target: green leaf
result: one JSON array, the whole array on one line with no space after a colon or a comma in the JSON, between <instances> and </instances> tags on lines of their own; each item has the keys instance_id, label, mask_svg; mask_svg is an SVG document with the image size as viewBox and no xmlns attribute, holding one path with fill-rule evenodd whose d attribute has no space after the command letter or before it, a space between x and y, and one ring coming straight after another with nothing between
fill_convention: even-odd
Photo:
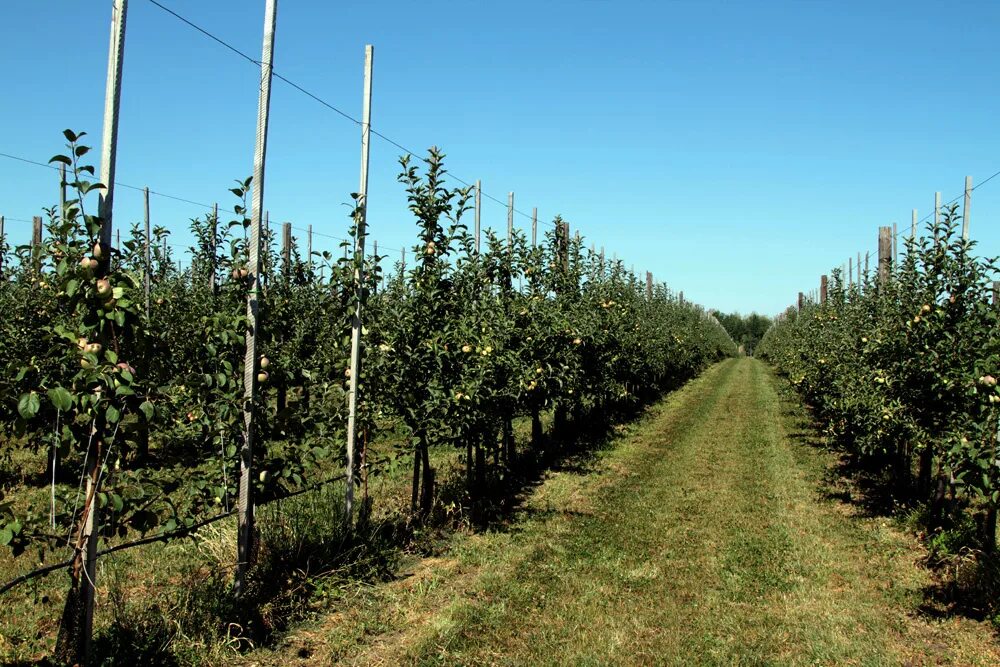
<instances>
[{"instance_id":1,"label":"green leaf","mask_svg":"<svg viewBox=\"0 0 1000 667\"><path fill-rule=\"evenodd\" d=\"M147 421L151 421L153 419L154 411L154 407L152 403L147 400L140 404L139 409L142 414L143 414Z\"/></svg>"},{"instance_id":2,"label":"green leaf","mask_svg":"<svg viewBox=\"0 0 1000 667\"><path fill-rule=\"evenodd\" d=\"M49 163L59 163L64 164L68 166L72 166L72 161L69 157L62 155L56 155L49 159Z\"/></svg>"},{"instance_id":3,"label":"green leaf","mask_svg":"<svg viewBox=\"0 0 1000 667\"><path fill-rule=\"evenodd\" d=\"M26 419L30 419L36 415L40 408L40 399L34 391L21 395L18 404L18 411L22 418Z\"/></svg>"},{"instance_id":4,"label":"green leaf","mask_svg":"<svg viewBox=\"0 0 1000 667\"><path fill-rule=\"evenodd\" d=\"M2 528L4 529L0 529L0 546L5 546L9 545L13 538L13 532L7 527Z\"/></svg>"},{"instance_id":5,"label":"green leaf","mask_svg":"<svg viewBox=\"0 0 1000 667\"><path fill-rule=\"evenodd\" d=\"M73 398L69 391L60 386L49 390L47 393L49 399L58 410L65 412L71 409L73 404Z\"/></svg>"},{"instance_id":6,"label":"green leaf","mask_svg":"<svg viewBox=\"0 0 1000 667\"><path fill-rule=\"evenodd\" d=\"M105 415L108 422L113 423L117 423L120 419L121 415L120 411L117 407L113 405L109 405L106 411Z\"/></svg>"}]
</instances>

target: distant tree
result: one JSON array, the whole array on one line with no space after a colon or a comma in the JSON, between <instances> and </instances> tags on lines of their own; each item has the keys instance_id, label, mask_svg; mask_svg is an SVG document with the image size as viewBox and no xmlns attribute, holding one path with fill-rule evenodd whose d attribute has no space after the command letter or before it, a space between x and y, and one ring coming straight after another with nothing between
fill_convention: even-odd
<instances>
[{"instance_id":1,"label":"distant tree","mask_svg":"<svg viewBox=\"0 0 1000 667\"><path fill-rule=\"evenodd\" d=\"M754 313L743 315L739 313L722 313L715 310L714 315L738 345L742 345L746 354L752 356L757 344L772 324L771 318Z\"/></svg>"}]
</instances>

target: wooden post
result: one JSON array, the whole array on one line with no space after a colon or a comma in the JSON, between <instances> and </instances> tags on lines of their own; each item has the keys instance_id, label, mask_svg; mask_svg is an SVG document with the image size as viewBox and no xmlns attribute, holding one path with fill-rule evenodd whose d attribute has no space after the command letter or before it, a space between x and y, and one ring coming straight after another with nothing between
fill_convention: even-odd
<instances>
[{"instance_id":1,"label":"wooden post","mask_svg":"<svg viewBox=\"0 0 1000 667\"><path fill-rule=\"evenodd\" d=\"M355 257L354 277L356 292L356 302L352 328L348 408L346 463L345 522L351 527L353 516L354 484L354 462L355 452L357 399L361 360L362 307L364 287L362 280L366 218L369 163L373 60L373 45L366 45L365 52L363 95L360 185L358 192L358 207L357 232L355 240Z\"/></svg>"},{"instance_id":2,"label":"wooden post","mask_svg":"<svg viewBox=\"0 0 1000 667\"><path fill-rule=\"evenodd\" d=\"M291 222L284 222L282 226L282 254L283 272L286 277L290 276L291 270L291 247L292 245Z\"/></svg>"},{"instance_id":3,"label":"wooden post","mask_svg":"<svg viewBox=\"0 0 1000 667\"><path fill-rule=\"evenodd\" d=\"M307 264L310 282L312 279L312 262L313 244L312 246L313 233L312 224L309 224L307 228Z\"/></svg>"},{"instance_id":4,"label":"wooden post","mask_svg":"<svg viewBox=\"0 0 1000 667\"><path fill-rule=\"evenodd\" d=\"M965 183L963 209L963 215L962 236L963 240L969 240L969 233L971 214L971 195L973 188L972 176L966 176Z\"/></svg>"},{"instance_id":5,"label":"wooden post","mask_svg":"<svg viewBox=\"0 0 1000 667\"><path fill-rule=\"evenodd\" d=\"M406 252L405 247L400 249L401 255L401 272L406 269L405 268L406 256Z\"/></svg>"},{"instance_id":6,"label":"wooden post","mask_svg":"<svg viewBox=\"0 0 1000 667\"><path fill-rule=\"evenodd\" d=\"M144 220L145 234L144 257L144 283L145 311L148 320L150 313L151 261L151 243L150 220L149 193L149 188L145 187L143 191Z\"/></svg>"},{"instance_id":7,"label":"wooden post","mask_svg":"<svg viewBox=\"0 0 1000 667\"><path fill-rule=\"evenodd\" d=\"M33 216L32 221L31 255L32 259L32 269L36 274L41 272L41 250L43 225L42 216Z\"/></svg>"},{"instance_id":8,"label":"wooden post","mask_svg":"<svg viewBox=\"0 0 1000 667\"><path fill-rule=\"evenodd\" d=\"M897 223L893 221L892 226L892 262L893 270L898 264L898 252L897 237L898 239Z\"/></svg>"},{"instance_id":9,"label":"wooden post","mask_svg":"<svg viewBox=\"0 0 1000 667\"><path fill-rule=\"evenodd\" d=\"M277 0L266 0L263 37L251 200L251 216L248 272L250 285L247 303L247 318L246 349L244 363L244 437L240 449L240 473L238 503L238 557L236 583L234 593L239 600L246 591L246 575L252 563L255 538L253 464L253 449L256 436L256 406L257 374L259 362L257 351L258 315L259 309L258 296L261 285L261 237L264 209L263 205L267 140L273 66L273 51L275 39Z\"/></svg>"},{"instance_id":10,"label":"wooden post","mask_svg":"<svg viewBox=\"0 0 1000 667\"><path fill-rule=\"evenodd\" d=\"M5 223L4 216L0 214L0 279L2 279L2 275L3 265L5 258Z\"/></svg>"},{"instance_id":11,"label":"wooden post","mask_svg":"<svg viewBox=\"0 0 1000 667\"><path fill-rule=\"evenodd\" d=\"M1000 300L1000 281L993 281L992 286L992 303L995 307Z\"/></svg>"},{"instance_id":12,"label":"wooden post","mask_svg":"<svg viewBox=\"0 0 1000 667\"><path fill-rule=\"evenodd\" d=\"M892 268L892 231L891 227L885 226L879 227L878 244L878 278L880 286L885 286L891 274Z\"/></svg>"},{"instance_id":13,"label":"wooden post","mask_svg":"<svg viewBox=\"0 0 1000 667\"><path fill-rule=\"evenodd\" d=\"M852 287L854 282L853 275L853 258L849 257L848 262L848 287Z\"/></svg>"},{"instance_id":14,"label":"wooden post","mask_svg":"<svg viewBox=\"0 0 1000 667\"><path fill-rule=\"evenodd\" d=\"M537 245L537 207L533 207L532 217L531 240L532 248L535 248Z\"/></svg>"},{"instance_id":15,"label":"wooden post","mask_svg":"<svg viewBox=\"0 0 1000 667\"><path fill-rule=\"evenodd\" d=\"M646 294L647 300L652 301L653 295L653 277L651 272L647 271L646 274Z\"/></svg>"},{"instance_id":16,"label":"wooden post","mask_svg":"<svg viewBox=\"0 0 1000 667\"><path fill-rule=\"evenodd\" d=\"M828 287L828 276L825 274L821 275L820 284L819 301L821 305L825 303L827 299Z\"/></svg>"},{"instance_id":17,"label":"wooden post","mask_svg":"<svg viewBox=\"0 0 1000 667\"><path fill-rule=\"evenodd\" d=\"M918 218L918 214L917 209L913 208L911 215L911 237L915 242L917 237Z\"/></svg>"},{"instance_id":18,"label":"wooden post","mask_svg":"<svg viewBox=\"0 0 1000 667\"><path fill-rule=\"evenodd\" d=\"M869 262L870 252L866 252L865 255L864 272L866 280L869 272Z\"/></svg>"},{"instance_id":19,"label":"wooden post","mask_svg":"<svg viewBox=\"0 0 1000 667\"><path fill-rule=\"evenodd\" d=\"M474 212L475 234L475 249L477 256L480 252L481 236L481 194L482 196L481 180L477 180L475 186Z\"/></svg>"},{"instance_id":20,"label":"wooden post","mask_svg":"<svg viewBox=\"0 0 1000 667\"><path fill-rule=\"evenodd\" d=\"M804 308L805 302L805 297L804 293L800 291L798 294L798 298L797 302L798 310L800 311Z\"/></svg>"},{"instance_id":21,"label":"wooden post","mask_svg":"<svg viewBox=\"0 0 1000 667\"><path fill-rule=\"evenodd\" d=\"M684 299L684 293L682 289L679 293L679 300L680 304L684 304L685 300Z\"/></svg>"},{"instance_id":22,"label":"wooden post","mask_svg":"<svg viewBox=\"0 0 1000 667\"><path fill-rule=\"evenodd\" d=\"M514 202L514 193L509 191L508 198L507 234L507 243L508 251L512 250L513 236Z\"/></svg>"}]
</instances>

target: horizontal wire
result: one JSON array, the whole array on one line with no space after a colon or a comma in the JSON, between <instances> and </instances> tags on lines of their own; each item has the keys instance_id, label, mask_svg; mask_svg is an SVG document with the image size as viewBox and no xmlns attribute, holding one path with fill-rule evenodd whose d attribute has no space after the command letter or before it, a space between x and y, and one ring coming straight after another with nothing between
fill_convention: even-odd
<instances>
[{"instance_id":1,"label":"horizontal wire","mask_svg":"<svg viewBox=\"0 0 1000 667\"><path fill-rule=\"evenodd\" d=\"M229 43L155 0L148 0L154 5L256 66L261 66L261 62L253 58ZM333 112L357 125L362 125L361 121L276 71L272 66L270 74ZM378 131L369 124L369 133L383 140L408 154L415 155L420 153L405 146L394 139ZM454 180L467 187L473 187L474 184L449 172L444 177ZM506 207L507 203L485 192L481 191L482 196L499 204ZM513 213L532 220L532 216L515 208ZM541 220L542 223L555 227L553 222Z\"/></svg>"}]
</instances>

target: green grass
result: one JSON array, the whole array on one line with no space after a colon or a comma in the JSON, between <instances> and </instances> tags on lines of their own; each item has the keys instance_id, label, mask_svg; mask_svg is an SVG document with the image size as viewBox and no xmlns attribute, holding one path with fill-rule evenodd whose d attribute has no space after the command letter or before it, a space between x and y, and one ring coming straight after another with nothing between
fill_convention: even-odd
<instances>
[{"instance_id":1,"label":"green grass","mask_svg":"<svg viewBox=\"0 0 1000 667\"><path fill-rule=\"evenodd\" d=\"M568 457L522 491L517 508L483 532L431 529L414 541L392 534L393 521L408 505L408 465L371 482L379 520L361 544L344 544L331 508L341 501L336 488L290 500L281 510L261 510L261 529L274 548L265 553L262 586L276 585L280 593L262 592L260 612L230 627L219 622L235 617L224 596L235 554L233 526L216 524L192 541L143 548L101 561L98 645L111 663L427 665L802 665L1000 665L1000 651L988 623L948 614L936 618L921 612L933 575L918 564L927 553L904 528L837 499L861 493L834 474L837 457L819 447L803 410L763 364L746 358L723 362L650 409L636 422L615 428L605 447ZM0 618L0 662L41 658L53 640L65 575L55 575L6 599ZM443 478L461 474L454 449L432 453ZM527 424L518 424L519 438L527 437Z\"/></svg>"},{"instance_id":2,"label":"green grass","mask_svg":"<svg viewBox=\"0 0 1000 667\"><path fill-rule=\"evenodd\" d=\"M336 606L334 614L294 630L280 650L249 655L254 663L473 665L575 664L798 665L1000 664L1000 653L987 626L958 616L938 621L917 614L930 574L915 564L921 553L914 539L882 519L866 518L823 492L825 474L836 457L809 444L801 411L780 397L768 368L753 359L721 363L651 410L637 424L622 428L614 447L552 474L525 498L519 517L504 530L453 537L449 550L434 558L409 560L396 581L360 589Z\"/></svg>"}]
</instances>

